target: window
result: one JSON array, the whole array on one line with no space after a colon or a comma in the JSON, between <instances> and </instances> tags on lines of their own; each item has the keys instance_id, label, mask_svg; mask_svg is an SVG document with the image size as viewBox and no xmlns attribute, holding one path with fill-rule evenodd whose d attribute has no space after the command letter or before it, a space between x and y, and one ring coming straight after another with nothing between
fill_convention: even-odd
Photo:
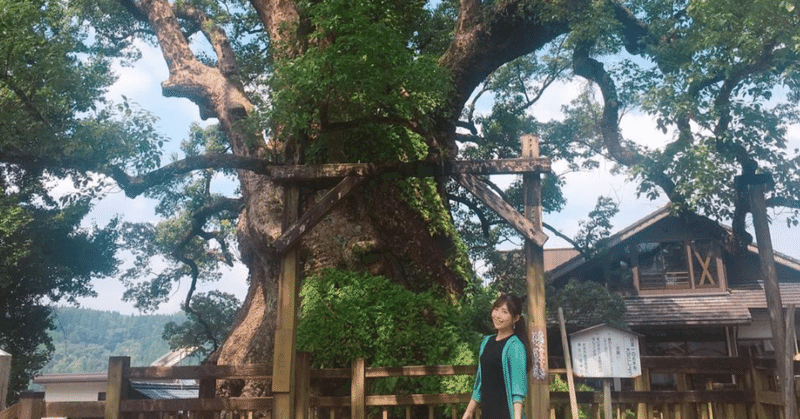
<instances>
[{"instance_id":1,"label":"window","mask_svg":"<svg viewBox=\"0 0 800 419\"><path fill-rule=\"evenodd\" d=\"M640 289L668 289L691 288L688 266L684 244L680 242L665 242L661 243L642 243L638 245L638 261Z\"/></svg>"},{"instance_id":2,"label":"window","mask_svg":"<svg viewBox=\"0 0 800 419\"><path fill-rule=\"evenodd\" d=\"M645 242L636 245L637 260L636 272L639 290L665 290L702 289L717 290L721 288L719 260L715 244L709 240L695 240L691 241Z\"/></svg>"}]
</instances>

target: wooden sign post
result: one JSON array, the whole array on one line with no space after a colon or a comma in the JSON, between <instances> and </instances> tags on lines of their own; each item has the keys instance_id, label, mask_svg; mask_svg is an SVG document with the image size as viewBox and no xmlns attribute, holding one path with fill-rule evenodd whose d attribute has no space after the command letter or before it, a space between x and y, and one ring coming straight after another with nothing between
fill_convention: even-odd
<instances>
[{"instance_id":1,"label":"wooden sign post","mask_svg":"<svg viewBox=\"0 0 800 419\"><path fill-rule=\"evenodd\" d=\"M639 349L639 335L602 324L573 333L570 347L575 375L580 377L603 378L604 382L603 388L605 417L610 419L612 414L611 395L611 383L613 378L635 378L642 374Z\"/></svg>"}]
</instances>

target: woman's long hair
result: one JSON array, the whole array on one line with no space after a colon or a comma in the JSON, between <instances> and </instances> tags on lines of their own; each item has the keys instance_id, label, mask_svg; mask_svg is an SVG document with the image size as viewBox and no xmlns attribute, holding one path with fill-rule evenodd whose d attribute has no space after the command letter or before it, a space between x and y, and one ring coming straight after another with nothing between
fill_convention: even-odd
<instances>
[{"instance_id":1,"label":"woman's long hair","mask_svg":"<svg viewBox=\"0 0 800 419\"><path fill-rule=\"evenodd\" d=\"M526 322L524 316L522 316L522 299L514 295L503 293L496 299L492 305L492 310L500 307L505 304L509 312L513 316L519 316L518 321L514 325L514 333L522 342L525 348L526 354L526 369L529 373L532 368L532 352L529 339Z\"/></svg>"}]
</instances>

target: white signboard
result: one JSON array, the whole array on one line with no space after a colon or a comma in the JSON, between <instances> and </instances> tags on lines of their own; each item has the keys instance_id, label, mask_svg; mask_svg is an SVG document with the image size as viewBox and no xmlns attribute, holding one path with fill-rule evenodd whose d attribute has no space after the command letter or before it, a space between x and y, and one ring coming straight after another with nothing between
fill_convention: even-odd
<instances>
[{"instance_id":1,"label":"white signboard","mask_svg":"<svg viewBox=\"0 0 800 419\"><path fill-rule=\"evenodd\" d=\"M600 325L571 334L571 350L574 374L579 377L594 378L633 378L641 375L641 370L638 335L620 330L606 325Z\"/></svg>"}]
</instances>

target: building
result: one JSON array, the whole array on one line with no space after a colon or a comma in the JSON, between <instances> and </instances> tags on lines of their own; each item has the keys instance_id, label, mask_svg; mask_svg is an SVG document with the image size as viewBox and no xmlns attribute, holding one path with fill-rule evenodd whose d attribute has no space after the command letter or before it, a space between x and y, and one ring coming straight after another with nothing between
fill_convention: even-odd
<instances>
[{"instance_id":1,"label":"building","mask_svg":"<svg viewBox=\"0 0 800 419\"><path fill-rule=\"evenodd\" d=\"M750 356L768 356L772 350L771 334L763 283L760 279L760 261L757 247L751 244L743 254L736 255L729 247L729 230L700 215L675 216L665 207L640 220L609 238L603 256L588 261L576 252L563 249L546 250L551 256L545 258L549 279L558 287L573 278L582 281L596 281L624 297L626 309L625 322L631 330L642 335L643 355ZM775 253L775 262L784 307L800 304L800 261Z\"/></svg>"},{"instance_id":2,"label":"building","mask_svg":"<svg viewBox=\"0 0 800 419\"><path fill-rule=\"evenodd\" d=\"M44 387L44 397L46 402L70 402L101 401L105 400L108 376L107 372L93 373L50 374L34 376L33 383ZM129 399L165 399L198 398L199 384L194 380L163 380L151 381L131 381ZM192 349L183 348L171 351L152 363L151 366L170 367L178 364L193 353Z\"/></svg>"}]
</instances>

